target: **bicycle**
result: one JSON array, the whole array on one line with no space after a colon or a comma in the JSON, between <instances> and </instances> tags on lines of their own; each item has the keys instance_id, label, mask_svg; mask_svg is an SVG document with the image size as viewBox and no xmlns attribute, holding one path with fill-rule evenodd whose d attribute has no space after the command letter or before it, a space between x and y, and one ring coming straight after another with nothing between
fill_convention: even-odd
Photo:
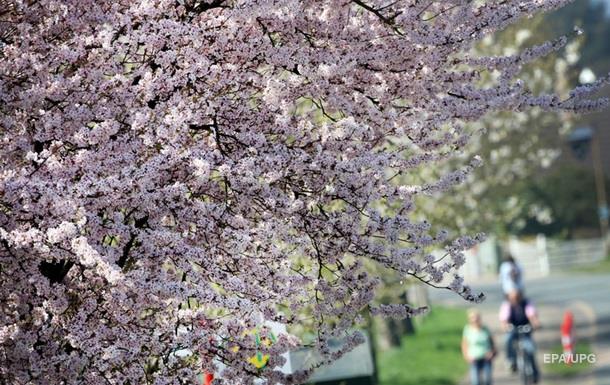
<instances>
[{"instance_id":1,"label":"bicycle","mask_svg":"<svg viewBox=\"0 0 610 385\"><path fill-rule=\"evenodd\" d=\"M535 352L532 339L531 340L532 326L528 324L528 325L516 326L516 350L515 348L517 368L523 385L530 385L536 383L537 381L535 374L534 361L534 356Z\"/></svg>"}]
</instances>

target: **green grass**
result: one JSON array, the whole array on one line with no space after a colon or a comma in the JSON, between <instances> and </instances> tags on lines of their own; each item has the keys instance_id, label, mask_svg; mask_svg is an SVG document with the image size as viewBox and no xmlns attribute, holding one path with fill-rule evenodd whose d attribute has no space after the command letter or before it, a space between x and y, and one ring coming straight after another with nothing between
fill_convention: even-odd
<instances>
[{"instance_id":1,"label":"green grass","mask_svg":"<svg viewBox=\"0 0 610 385\"><path fill-rule=\"evenodd\" d=\"M561 377L569 377L577 375L590 368L592 364L585 360L581 362L572 364L572 366L562 362L544 363L544 368L545 372L557 375ZM584 342L576 343L575 352L577 354L589 354L592 352L589 344ZM561 344L551 348L551 353L561 354L563 352Z\"/></svg>"},{"instance_id":2,"label":"green grass","mask_svg":"<svg viewBox=\"0 0 610 385\"><path fill-rule=\"evenodd\" d=\"M462 357L460 347L462 330L466 322L466 315L463 309L446 308L436 307L417 326L415 335L403 337L401 347L378 353L377 357L380 385L453 385L459 383L465 376L467 369L467 365Z\"/></svg>"}]
</instances>

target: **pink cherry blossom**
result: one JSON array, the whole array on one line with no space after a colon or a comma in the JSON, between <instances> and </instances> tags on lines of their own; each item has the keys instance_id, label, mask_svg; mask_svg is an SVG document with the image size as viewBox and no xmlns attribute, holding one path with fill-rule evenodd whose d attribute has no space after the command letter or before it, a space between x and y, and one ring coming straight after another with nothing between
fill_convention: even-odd
<instances>
[{"instance_id":1,"label":"pink cherry blossom","mask_svg":"<svg viewBox=\"0 0 610 385\"><path fill-rule=\"evenodd\" d=\"M367 311L384 316L408 317L423 311L403 304L372 305L380 280L371 265L401 279L410 275L437 287L451 279L447 288L469 300L480 300L454 273L464 262L463 251L482 239L482 235L454 239L445 232L432 232L430 223L413 215L415 197L443 191L460 182L481 162L477 159L425 186L417 183L416 172L460 152L469 142L461 127L493 110L521 110L533 107L555 110L586 111L606 107L607 99L589 99L608 79L575 89L567 101L553 95L534 95L517 77L521 65L562 47L567 38L534 47L512 58L472 57L470 47L481 38L533 13L558 8L568 0L471 1L291 0L257 1L235 0L9 0L1 3L0 48L0 376L7 384L192 384L196 374L204 371L220 373L219 383L246 384L258 376L268 383L303 383L315 367L338 358L363 340L353 328ZM302 346L316 348L324 358L310 368L286 375L275 368L283 363L282 354ZM265 334L265 320L286 324L287 330L270 346L257 347L248 331L258 327ZM269 366L259 371L247 361L259 348L271 357ZM498 81L482 90L478 85L482 71L500 71ZM327 342L332 338L346 339L341 351L331 351ZM448 257L440 261L428 257L433 249L445 249Z\"/></svg>"}]
</instances>

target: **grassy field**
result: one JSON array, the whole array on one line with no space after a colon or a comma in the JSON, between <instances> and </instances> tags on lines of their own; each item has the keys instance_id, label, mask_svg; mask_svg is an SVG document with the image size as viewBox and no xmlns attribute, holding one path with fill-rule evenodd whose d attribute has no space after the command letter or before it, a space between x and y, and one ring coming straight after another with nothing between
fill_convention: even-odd
<instances>
[{"instance_id":1,"label":"grassy field","mask_svg":"<svg viewBox=\"0 0 610 385\"><path fill-rule=\"evenodd\" d=\"M466 322L466 315L463 309L444 308L438 307L433 309L430 313L417 327L415 335L402 337L402 347L378 353L377 357L380 385L455 385L463 379L467 370L467 365L461 356L460 345L462 330Z\"/></svg>"},{"instance_id":2,"label":"grassy field","mask_svg":"<svg viewBox=\"0 0 610 385\"><path fill-rule=\"evenodd\" d=\"M550 363L545 363L544 368L545 372L546 372L558 375L561 377L569 377L574 376L590 368L592 364L584 360L583 362L575 363L571 365L568 365L562 362ZM576 343L575 354L591 354L591 349L589 344L582 342L584 343ZM558 345L551 350L551 354L552 353L562 354L562 346Z\"/></svg>"}]
</instances>

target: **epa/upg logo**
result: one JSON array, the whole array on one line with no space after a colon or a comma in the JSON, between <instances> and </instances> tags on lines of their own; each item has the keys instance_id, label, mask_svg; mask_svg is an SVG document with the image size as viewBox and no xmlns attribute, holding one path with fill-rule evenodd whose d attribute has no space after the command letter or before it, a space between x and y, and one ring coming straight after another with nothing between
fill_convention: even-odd
<instances>
[{"instance_id":1,"label":"epa/upg logo","mask_svg":"<svg viewBox=\"0 0 610 385\"><path fill-rule=\"evenodd\" d=\"M581 363L585 363L585 362L593 364L596 362L596 354L587 354L581 353L577 354L563 353L562 354L556 353L547 353L543 355L544 363L563 363L568 364Z\"/></svg>"}]
</instances>

